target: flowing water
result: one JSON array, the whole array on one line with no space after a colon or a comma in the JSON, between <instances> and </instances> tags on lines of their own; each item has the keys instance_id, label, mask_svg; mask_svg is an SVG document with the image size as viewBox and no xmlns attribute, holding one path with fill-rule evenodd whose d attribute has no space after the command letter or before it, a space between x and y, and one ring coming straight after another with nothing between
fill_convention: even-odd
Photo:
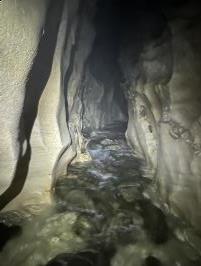
<instances>
[{"instance_id":1,"label":"flowing water","mask_svg":"<svg viewBox=\"0 0 201 266\"><path fill-rule=\"evenodd\" d=\"M54 194L54 204L41 215L27 219L14 212L1 215L1 225L0 230L9 237L16 236L5 244L6 240L1 236L2 250L0 254L0 266L43 266L47 265L90 266L156 266L160 265L169 266L197 266L201 265L199 253L182 239L176 238L172 224L174 219L170 219L146 197L145 191L152 185L144 170L144 162L134 156L132 151L126 143L123 132L107 129L92 134L88 140L87 151L68 168L68 176L59 178L56 184Z\"/></svg>"}]
</instances>

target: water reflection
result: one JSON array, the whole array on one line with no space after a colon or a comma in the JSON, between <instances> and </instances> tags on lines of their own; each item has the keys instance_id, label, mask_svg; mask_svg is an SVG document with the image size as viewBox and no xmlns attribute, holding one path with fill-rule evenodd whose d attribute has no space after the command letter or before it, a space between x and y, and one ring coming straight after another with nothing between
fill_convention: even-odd
<instances>
[{"instance_id":1,"label":"water reflection","mask_svg":"<svg viewBox=\"0 0 201 266\"><path fill-rule=\"evenodd\" d=\"M102 131L91 136L87 148L89 154L82 158L92 158L88 160L74 162L69 168L67 177L62 177L57 181L54 194L55 205L44 211L43 215L22 223L23 234L9 242L2 251L0 258L4 266L10 265L17 266L67 265L74 266L84 265L113 266L148 266L152 265L181 266L201 265L200 256L187 243L177 240L163 212L143 196L143 192L151 185L151 180L143 176L143 161L135 158L131 150L127 145L122 133L114 135L112 132Z\"/></svg>"}]
</instances>

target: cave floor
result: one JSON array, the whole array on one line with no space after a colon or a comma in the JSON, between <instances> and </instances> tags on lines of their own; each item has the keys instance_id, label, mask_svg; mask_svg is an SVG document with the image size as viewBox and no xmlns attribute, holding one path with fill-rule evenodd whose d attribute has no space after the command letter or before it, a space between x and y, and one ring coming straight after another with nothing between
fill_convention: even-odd
<instances>
[{"instance_id":1,"label":"cave floor","mask_svg":"<svg viewBox=\"0 0 201 266\"><path fill-rule=\"evenodd\" d=\"M0 254L0 259L7 265L19 266L24 265L56 265L85 266L89 265L105 266L109 265L116 266L148 266L152 265L185 266L201 265L201 260L196 251L183 241L179 241L174 235L170 220L166 215L147 198L144 193L151 184L151 180L143 175L144 162L134 156L132 150L127 144L123 132L110 129L94 132L87 141L87 150L78 160L74 161L68 169L68 176L59 178L55 186L54 203L50 210L45 210L42 216L31 219L22 226L22 234L8 243Z\"/></svg>"}]
</instances>

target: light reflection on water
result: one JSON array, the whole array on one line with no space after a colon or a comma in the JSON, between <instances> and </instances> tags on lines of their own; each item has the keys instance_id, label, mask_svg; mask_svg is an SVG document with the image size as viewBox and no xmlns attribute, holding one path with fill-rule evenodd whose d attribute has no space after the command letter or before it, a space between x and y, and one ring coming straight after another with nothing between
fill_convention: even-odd
<instances>
[{"instance_id":1,"label":"light reflection on water","mask_svg":"<svg viewBox=\"0 0 201 266\"><path fill-rule=\"evenodd\" d=\"M67 178L60 178L57 182L54 195L55 205L43 211L43 215L33 218L27 222L22 221L15 215L10 219L22 224L23 234L8 242L0 254L0 259L4 266L33 266L46 265L49 260L48 265L70 265L76 266L83 265L141 266L159 265L170 266L190 266L201 265L200 259L197 253L186 243L176 239L169 225L169 221L160 209L154 206L150 200L144 198L143 193L150 185L150 179L143 177L143 161L134 157L132 151L127 145L122 135L117 136L100 133L96 135L90 140L87 148L93 160L78 161L69 167ZM49 261L55 257L54 261Z\"/></svg>"}]
</instances>

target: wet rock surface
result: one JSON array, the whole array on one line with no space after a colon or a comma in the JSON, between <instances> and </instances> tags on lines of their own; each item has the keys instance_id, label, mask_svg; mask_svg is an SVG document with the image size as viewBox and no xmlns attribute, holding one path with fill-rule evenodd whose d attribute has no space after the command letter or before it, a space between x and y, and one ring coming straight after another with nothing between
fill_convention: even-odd
<instances>
[{"instance_id":1,"label":"wet rock surface","mask_svg":"<svg viewBox=\"0 0 201 266\"><path fill-rule=\"evenodd\" d=\"M51 209L44 210L44 214L29 220L22 225L23 234L12 240L5 246L0 254L0 259L4 261L4 266L10 265L17 266L40 266L44 265L51 266L63 265L74 266L108 266L148 266L152 265L181 266L201 265L199 254L183 240L178 240L174 235L173 228L169 226L169 221L161 209L155 206L145 195L145 191L152 185L151 180L143 175L144 162L134 156L124 137L123 133L120 129L113 131L110 128L85 135L87 144L86 154L74 161L68 169L68 176L59 178L56 183L53 197L55 203ZM7 221L4 213L4 222L10 224L11 217L9 213ZM16 224L21 220L17 215Z\"/></svg>"}]
</instances>

